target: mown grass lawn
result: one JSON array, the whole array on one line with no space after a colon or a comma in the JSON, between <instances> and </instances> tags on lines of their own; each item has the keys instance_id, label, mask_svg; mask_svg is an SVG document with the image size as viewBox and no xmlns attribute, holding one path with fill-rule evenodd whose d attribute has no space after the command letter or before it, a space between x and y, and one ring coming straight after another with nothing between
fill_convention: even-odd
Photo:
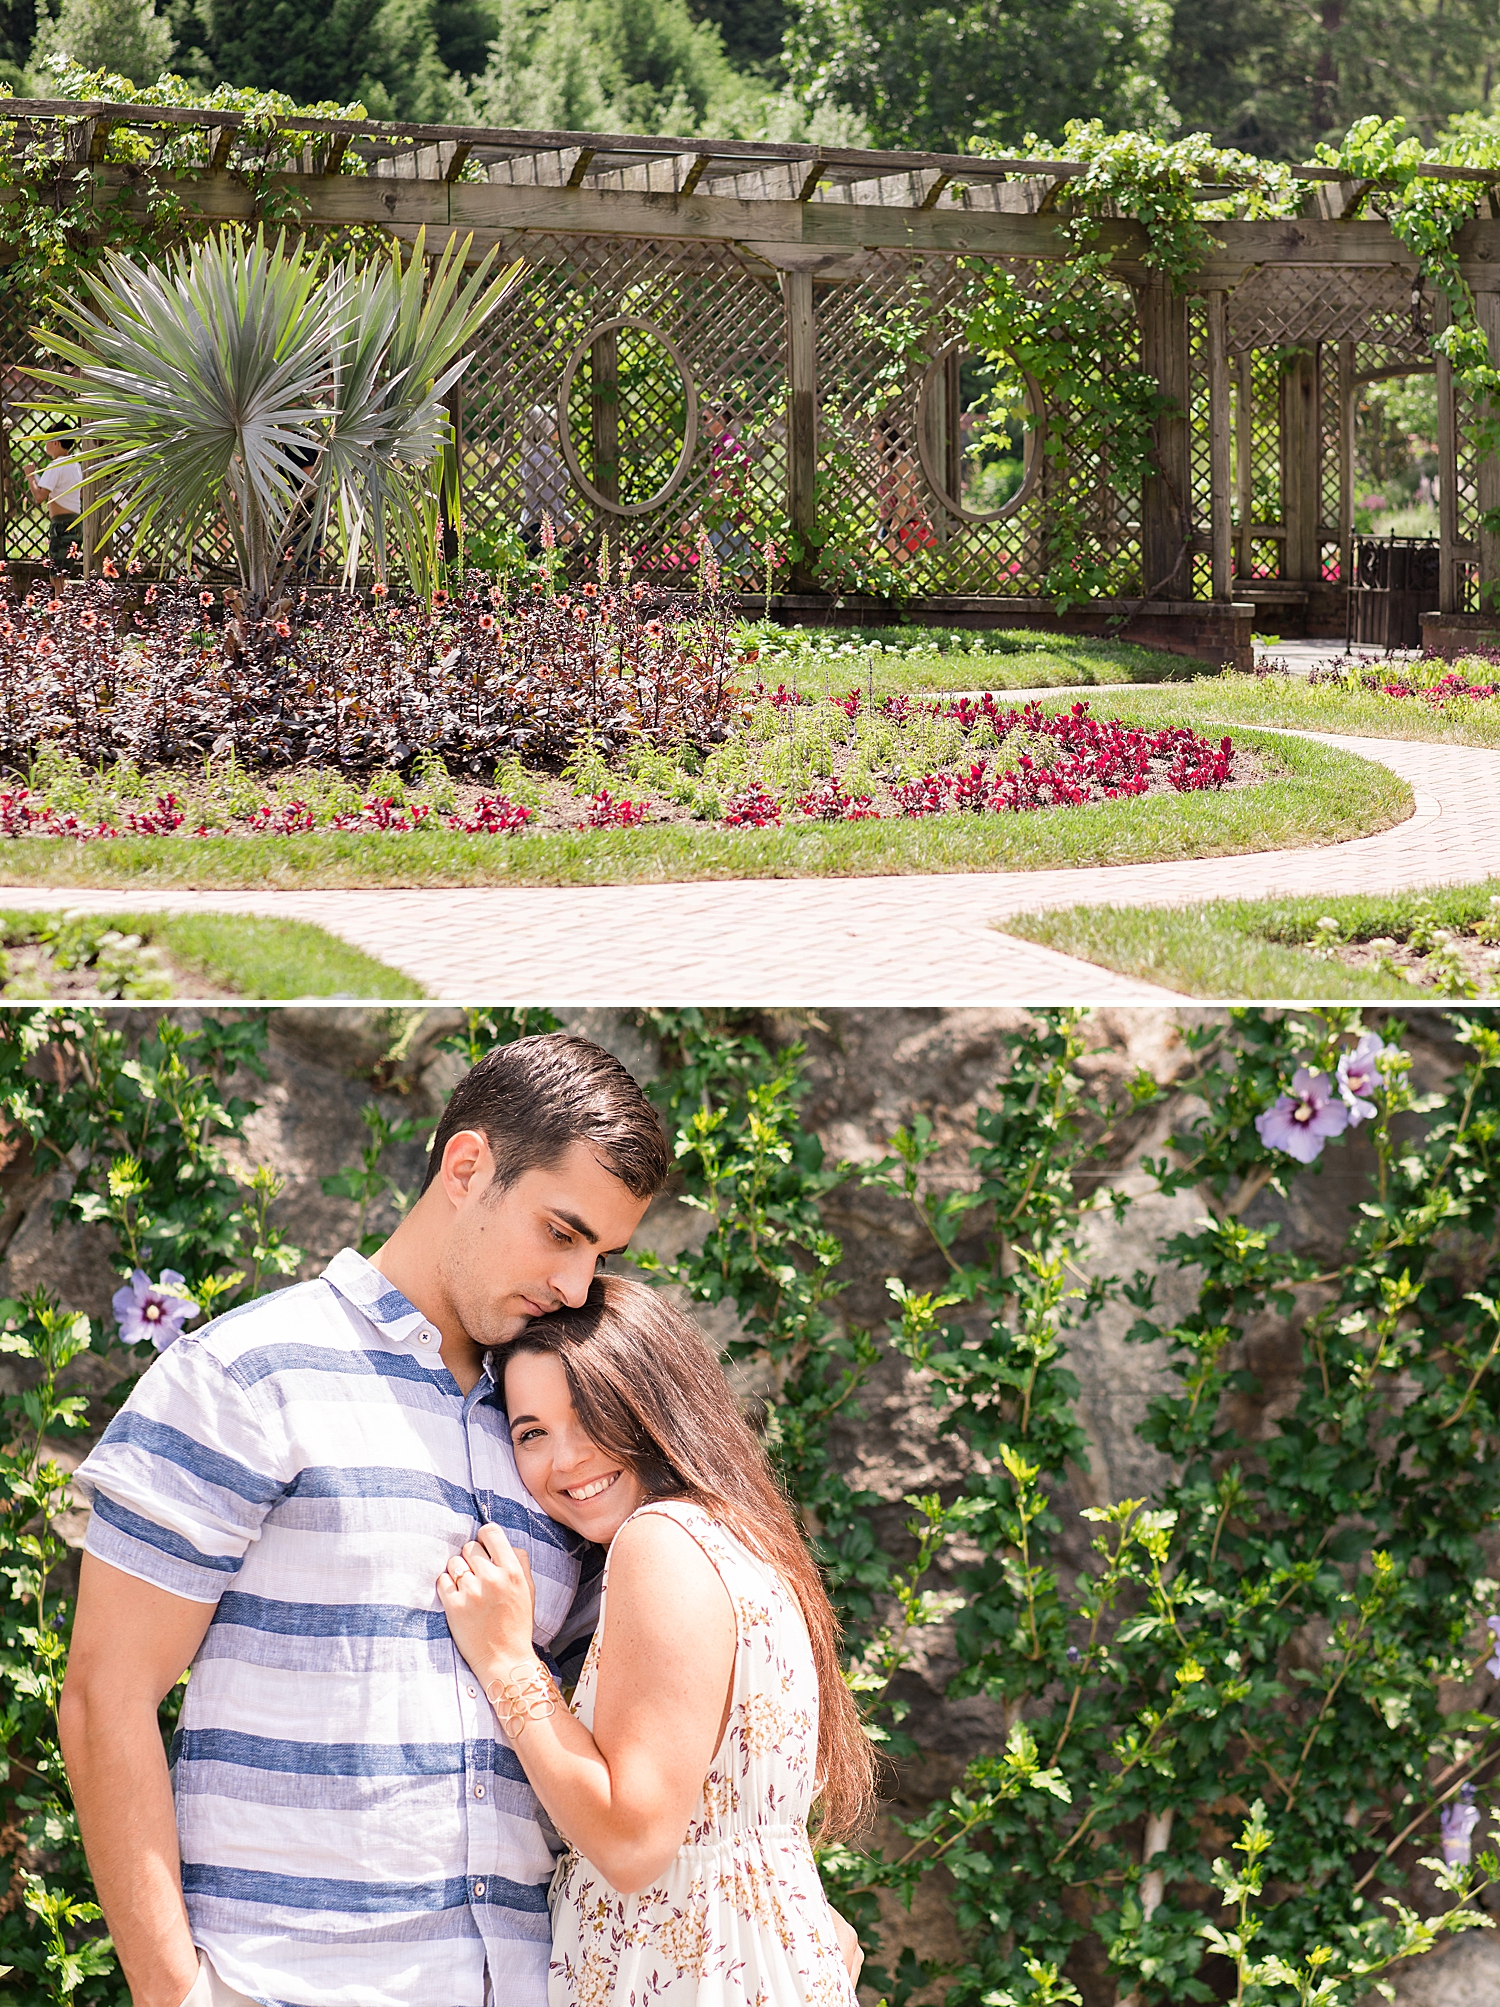
<instances>
[{"instance_id":1,"label":"mown grass lawn","mask_svg":"<svg viewBox=\"0 0 1500 2007\"><path fill-rule=\"evenodd\" d=\"M882 647L857 646L851 630L827 641L837 654L821 652L829 631L806 630L821 650L767 665L767 681L782 681L810 695L868 687L872 667L877 695L1033 689L1109 689L1111 712L1119 708L1125 687L1141 721L1190 723L1200 730L1277 726L1321 732L1500 748L1500 699L1452 701L1436 709L1420 699L1395 699L1284 675L1258 677L1219 672L1198 660L1130 644L1082 637L1041 636L1024 630L943 638L958 645L923 649L910 639L913 630L883 630L870 638ZM1339 655L1340 643L1328 641L1329 658ZM970 653L970 643L982 640L985 647Z\"/></svg>"},{"instance_id":2,"label":"mown grass lawn","mask_svg":"<svg viewBox=\"0 0 1500 2007\"><path fill-rule=\"evenodd\" d=\"M1015 916L999 924L1002 931L1191 996L1218 999L1304 1000L1433 999L1442 992L1418 990L1400 977L1371 968L1355 968L1312 952L1320 919L1337 919L1343 939L1355 942L1406 937L1420 908L1434 925L1460 932L1484 917L1500 880L1475 885L1378 894L1213 902L1173 908L1081 906Z\"/></svg>"},{"instance_id":3,"label":"mown grass lawn","mask_svg":"<svg viewBox=\"0 0 1500 2007\"><path fill-rule=\"evenodd\" d=\"M1147 797L1024 814L939 817L831 824L806 822L758 831L690 822L611 830L488 836L426 829L398 834L323 831L297 836L120 838L79 844L50 838L13 839L0 854L0 871L9 884L182 887L334 887L583 884L1019 870L1183 859L1340 842L1389 827L1412 813L1411 790L1386 768L1311 741L1243 735L1275 778L1244 789Z\"/></svg>"},{"instance_id":4,"label":"mown grass lawn","mask_svg":"<svg viewBox=\"0 0 1500 2007\"><path fill-rule=\"evenodd\" d=\"M295 920L253 916L120 912L92 916L79 912L85 922L121 935L138 935L144 944L159 951L176 998L220 994L272 1000L313 998L416 999L428 994L417 982L313 924ZM0 936L15 946L38 938L59 916L9 907L0 912ZM6 995L16 1001L56 994L12 977Z\"/></svg>"},{"instance_id":5,"label":"mown grass lawn","mask_svg":"<svg viewBox=\"0 0 1500 2007\"><path fill-rule=\"evenodd\" d=\"M1284 677L1257 678L1234 675L1199 679L1189 684L1129 693L1130 716L1162 724L1183 722L1208 735L1217 727L1235 734L1257 726L1286 727L1311 732L1500 748L1500 698L1453 702L1436 709L1420 699L1397 699Z\"/></svg>"},{"instance_id":6,"label":"mown grass lawn","mask_svg":"<svg viewBox=\"0 0 1500 2007\"><path fill-rule=\"evenodd\" d=\"M803 630L811 651L778 656L771 647L760 666L769 684L783 682L810 695L840 694L855 685L867 690L873 671L876 698L892 694L952 690L1091 687L1190 682L1205 672L1201 661L1124 642L1049 635L1019 630L936 636L931 646L923 646L920 629L886 630Z\"/></svg>"}]
</instances>

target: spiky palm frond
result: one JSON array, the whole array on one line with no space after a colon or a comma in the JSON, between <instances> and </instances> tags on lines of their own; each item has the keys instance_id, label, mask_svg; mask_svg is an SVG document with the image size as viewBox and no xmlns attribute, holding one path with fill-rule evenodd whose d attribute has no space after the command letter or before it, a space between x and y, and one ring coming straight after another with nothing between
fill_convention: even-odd
<instances>
[{"instance_id":1,"label":"spiky palm frond","mask_svg":"<svg viewBox=\"0 0 1500 2007\"><path fill-rule=\"evenodd\" d=\"M60 306L67 333L37 334L74 373L43 373L61 396L50 401L91 444L85 457L107 499L99 505L110 527L130 520L137 549L161 516L197 531L221 515L228 524L243 587L252 605L264 606L284 571L288 549L318 543L335 513L344 527L351 580L366 541L381 572L394 544L421 586L432 583L435 533L431 470L450 432L443 400L471 358L460 354L520 275L520 261L493 278L494 251L465 277L468 244L448 243L429 271L421 236L406 261L393 244L390 260L330 266L319 252L226 229L174 254L162 270L110 254L101 275L89 278L90 304L69 299Z\"/></svg>"}]
</instances>

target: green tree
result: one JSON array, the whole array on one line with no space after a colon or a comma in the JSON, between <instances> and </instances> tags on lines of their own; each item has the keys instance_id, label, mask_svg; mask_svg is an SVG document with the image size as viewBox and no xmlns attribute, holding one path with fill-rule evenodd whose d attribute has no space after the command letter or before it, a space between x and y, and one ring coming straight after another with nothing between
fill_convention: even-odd
<instances>
[{"instance_id":1,"label":"green tree","mask_svg":"<svg viewBox=\"0 0 1500 2007\"><path fill-rule=\"evenodd\" d=\"M120 73L141 86L155 81L171 61L175 44L170 22L156 12L154 0L63 0L59 12L41 17L31 51L31 66L36 70L56 58L68 59L90 69L103 68Z\"/></svg>"},{"instance_id":2,"label":"green tree","mask_svg":"<svg viewBox=\"0 0 1500 2007\"><path fill-rule=\"evenodd\" d=\"M726 114L739 124L745 99L763 96L732 68L716 26L694 21L683 0L526 0L499 0L496 32L485 71L472 84L468 98L473 115L484 122L528 127L686 133L724 127Z\"/></svg>"},{"instance_id":3,"label":"green tree","mask_svg":"<svg viewBox=\"0 0 1500 2007\"><path fill-rule=\"evenodd\" d=\"M9 82L13 90L20 93L37 25L37 8L34 0L4 0L0 7L0 81Z\"/></svg>"},{"instance_id":4,"label":"green tree","mask_svg":"<svg viewBox=\"0 0 1500 2007\"><path fill-rule=\"evenodd\" d=\"M813 103L845 103L865 118L875 144L955 151L976 135L1017 148L1029 133L1055 144L1069 118L1097 117L1110 126L1169 130L1177 119L1157 77L1166 51L1169 16L1163 0L917 0L802 0L786 43L791 82Z\"/></svg>"},{"instance_id":5,"label":"green tree","mask_svg":"<svg viewBox=\"0 0 1500 2007\"><path fill-rule=\"evenodd\" d=\"M1312 147L1367 114L1405 117L1430 142L1448 117L1480 106L1489 97L1500 18L1494 0L1395 0L1391 7L1367 0L1253 0L1229 10L1209 0L1176 0L1160 80L1187 127L1208 130L1218 143L1286 160L1307 160Z\"/></svg>"},{"instance_id":6,"label":"green tree","mask_svg":"<svg viewBox=\"0 0 1500 2007\"><path fill-rule=\"evenodd\" d=\"M719 30L727 56L737 68L774 78L783 75L783 43L793 15L788 0L691 0L694 18L711 24Z\"/></svg>"}]
</instances>

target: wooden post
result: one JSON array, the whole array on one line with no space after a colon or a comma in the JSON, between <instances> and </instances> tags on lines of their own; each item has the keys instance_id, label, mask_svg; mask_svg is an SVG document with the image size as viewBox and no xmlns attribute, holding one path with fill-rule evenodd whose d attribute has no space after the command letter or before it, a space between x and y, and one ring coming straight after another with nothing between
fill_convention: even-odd
<instances>
[{"instance_id":1,"label":"wooden post","mask_svg":"<svg viewBox=\"0 0 1500 2007\"><path fill-rule=\"evenodd\" d=\"M1209 383L1212 596L1215 601L1228 600L1231 596L1232 552L1230 381L1227 347L1227 294L1221 290L1210 291L1206 297Z\"/></svg>"},{"instance_id":2,"label":"wooden post","mask_svg":"<svg viewBox=\"0 0 1500 2007\"><path fill-rule=\"evenodd\" d=\"M1236 377L1235 454L1235 480L1240 529L1237 572L1248 581L1253 569L1251 528L1254 509L1253 480L1253 436L1254 424L1253 393L1254 377L1252 353L1245 351L1237 358Z\"/></svg>"},{"instance_id":3,"label":"wooden post","mask_svg":"<svg viewBox=\"0 0 1500 2007\"><path fill-rule=\"evenodd\" d=\"M1500 455L1488 454L1479 459L1476 470L1477 500L1481 521L1479 532L1479 609L1486 612L1500 611L1500 529L1485 528L1482 518L1500 508ZM1500 292L1476 290L1474 294L1476 317L1486 337L1491 362L1500 366Z\"/></svg>"},{"instance_id":4,"label":"wooden post","mask_svg":"<svg viewBox=\"0 0 1500 2007\"><path fill-rule=\"evenodd\" d=\"M1355 410L1357 391L1355 379L1355 344L1351 340L1339 343L1338 360L1338 429L1340 584L1347 588L1353 585L1352 539L1353 535Z\"/></svg>"},{"instance_id":5,"label":"wooden post","mask_svg":"<svg viewBox=\"0 0 1500 2007\"><path fill-rule=\"evenodd\" d=\"M1457 548L1457 506L1458 498L1456 413L1452 364L1440 351L1435 356L1438 401L1439 507L1439 612L1452 614L1462 610L1462 595ZM1435 301L1435 332L1441 332L1451 323L1451 313L1445 296L1439 291Z\"/></svg>"},{"instance_id":6,"label":"wooden post","mask_svg":"<svg viewBox=\"0 0 1500 2007\"><path fill-rule=\"evenodd\" d=\"M1168 402L1155 425L1156 470L1142 485L1142 594L1180 600L1191 598L1191 568L1187 549L1191 533L1190 437L1188 417L1188 300L1174 293L1168 280L1149 281L1140 294L1143 364Z\"/></svg>"},{"instance_id":7,"label":"wooden post","mask_svg":"<svg viewBox=\"0 0 1500 2007\"><path fill-rule=\"evenodd\" d=\"M78 533L82 575L85 582L92 580L99 557L97 532L98 518L92 507L99 497L99 487L90 470L82 485L81 495L85 511ZM93 442L81 438L76 441L77 448L85 453Z\"/></svg>"},{"instance_id":8,"label":"wooden post","mask_svg":"<svg viewBox=\"0 0 1500 2007\"><path fill-rule=\"evenodd\" d=\"M1281 415L1281 480L1284 529L1282 577L1300 583L1315 583L1320 575L1319 555L1318 408L1317 356L1312 350L1299 350L1291 357L1282 380Z\"/></svg>"},{"instance_id":9,"label":"wooden post","mask_svg":"<svg viewBox=\"0 0 1500 2007\"><path fill-rule=\"evenodd\" d=\"M462 415L461 386L455 384L444 401L453 435L443 458L451 454L451 481L445 477L447 466L440 475L440 500L442 553L445 562L451 564L460 559L463 528L462 487ZM316 573L322 566L316 563L309 569Z\"/></svg>"},{"instance_id":10,"label":"wooden post","mask_svg":"<svg viewBox=\"0 0 1500 2007\"><path fill-rule=\"evenodd\" d=\"M961 419L961 352L953 347L945 358L943 382L945 473L948 494L956 501L963 501L963 445Z\"/></svg>"},{"instance_id":11,"label":"wooden post","mask_svg":"<svg viewBox=\"0 0 1500 2007\"><path fill-rule=\"evenodd\" d=\"M787 515L793 531L808 548L816 530L817 424L816 397L816 334L812 272L795 270L782 273L787 342L788 410L787 437ZM817 589L812 560L805 557L793 570L793 587L800 591Z\"/></svg>"},{"instance_id":12,"label":"wooden post","mask_svg":"<svg viewBox=\"0 0 1500 2007\"><path fill-rule=\"evenodd\" d=\"M620 494L619 476L620 426L618 372L618 329L611 329L596 336L590 351L590 415L593 452L593 485L607 499L618 503Z\"/></svg>"}]
</instances>

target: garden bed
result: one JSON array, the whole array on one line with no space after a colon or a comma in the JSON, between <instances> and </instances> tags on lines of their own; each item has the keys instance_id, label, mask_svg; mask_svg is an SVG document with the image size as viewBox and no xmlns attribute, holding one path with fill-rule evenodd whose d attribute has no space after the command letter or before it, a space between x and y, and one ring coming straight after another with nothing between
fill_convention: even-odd
<instances>
[{"instance_id":1,"label":"garden bed","mask_svg":"<svg viewBox=\"0 0 1500 2007\"><path fill-rule=\"evenodd\" d=\"M1084 960L1197 997L1323 1000L1413 997L1460 999L1500 995L1500 882L1488 881L1472 886L1380 895L1217 902L1178 908L1085 906L1014 916L1001 930Z\"/></svg>"},{"instance_id":2,"label":"garden bed","mask_svg":"<svg viewBox=\"0 0 1500 2007\"><path fill-rule=\"evenodd\" d=\"M1500 750L1500 698L1475 698L1448 693L1435 700L1411 695L1387 695L1382 688L1365 687L1356 677L1331 677L1319 681L1283 674L1251 676L1228 673L1169 688L1131 691L1131 714L1160 722L1191 721L1200 731L1225 730L1236 733L1257 724L1330 734L1469 745ZM1482 688L1494 673L1487 664L1431 664L1432 671L1456 669L1466 684ZM1435 689L1442 678L1433 673L1427 686ZM1412 665L1403 665L1402 676L1409 679Z\"/></svg>"},{"instance_id":3,"label":"garden bed","mask_svg":"<svg viewBox=\"0 0 1500 2007\"><path fill-rule=\"evenodd\" d=\"M12 885L231 887L396 886L664 882L735 878L886 875L1011 870L1185 859L1345 841L1399 823L1413 811L1410 788L1388 769L1306 740L1252 737L1247 745L1268 776L1253 786L1183 794L1157 793L1028 813L951 813L887 820L826 821L800 817L779 825L733 827L689 820L630 827L493 835L433 826L433 817L410 829L332 829L248 836L126 835L100 842L25 836L0 845L0 871Z\"/></svg>"},{"instance_id":4,"label":"garden bed","mask_svg":"<svg viewBox=\"0 0 1500 2007\"><path fill-rule=\"evenodd\" d=\"M12 599L0 618L0 758L15 778L0 791L0 855L12 883L219 885L558 883L1010 869L1173 859L1341 841L1389 826L1411 812L1410 791L1391 773L1325 748L1210 728L1184 705L1164 715L1165 691L1075 703L881 691L873 668L851 687L843 656L825 665L821 693L775 677L771 651L712 601L600 579L566 591L493 588L431 605L336 597L253 622L235 596L192 584L128 590L121 582Z\"/></svg>"}]
</instances>

